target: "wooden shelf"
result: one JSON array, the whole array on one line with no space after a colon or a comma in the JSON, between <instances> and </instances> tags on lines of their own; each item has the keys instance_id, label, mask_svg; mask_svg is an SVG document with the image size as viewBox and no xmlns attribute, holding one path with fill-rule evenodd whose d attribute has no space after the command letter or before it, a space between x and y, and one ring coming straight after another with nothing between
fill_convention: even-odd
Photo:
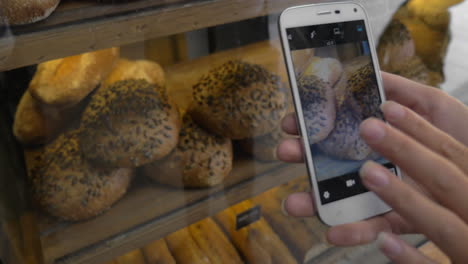
<instances>
[{"instance_id":1,"label":"wooden shelf","mask_svg":"<svg viewBox=\"0 0 468 264\"><path fill-rule=\"evenodd\" d=\"M132 187L128 194L109 211L102 215L89 221L74 223L62 223L43 218L40 228L43 253L47 263L101 263L118 256L124 252L141 247L150 242L213 214L236 203L252 197L278 185L289 181L306 173L304 165L288 165L277 163L262 163L244 159L236 161L234 168L224 185L209 189L193 190L181 190L155 184L150 184L142 179Z\"/></svg>"},{"instance_id":2,"label":"wooden shelf","mask_svg":"<svg viewBox=\"0 0 468 264\"><path fill-rule=\"evenodd\" d=\"M197 1L167 0L163 1L147 0L142 0L119 4L109 4L89 2L65 1L59 7L48 19L35 24L12 28L13 38L0 40L0 71L35 64L49 60L113 46L119 46L158 37L175 34L256 17L279 12L289 6L300 4L311 3L311 0L266 0L261 2L248 0L205 0Z\"/></svg>"}]
</instances>

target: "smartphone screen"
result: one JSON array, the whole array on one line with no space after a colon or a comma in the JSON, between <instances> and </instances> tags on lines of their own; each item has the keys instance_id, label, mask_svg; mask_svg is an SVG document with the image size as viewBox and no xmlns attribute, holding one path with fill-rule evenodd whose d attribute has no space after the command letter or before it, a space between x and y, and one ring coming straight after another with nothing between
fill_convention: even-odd
<instances>
[{"instance_id":1,"label":"smartphone screen","mask_svg":"<svg viewBox=\"0 0 468 264\"><path fill-rule=\"evenodd\" d=\"M362 121L370 117L384 118L379 108L382 102L364 20L342 22L291 28L286 29L297 84L309 143L313 159L313 164L319 190L322 205L344 199L367 192L360 179L359 170L365 161L373 160L387 167L392 172L396 173L396 167L371 150L359 135L359 127Z\"/></svg>"}]
</instances>

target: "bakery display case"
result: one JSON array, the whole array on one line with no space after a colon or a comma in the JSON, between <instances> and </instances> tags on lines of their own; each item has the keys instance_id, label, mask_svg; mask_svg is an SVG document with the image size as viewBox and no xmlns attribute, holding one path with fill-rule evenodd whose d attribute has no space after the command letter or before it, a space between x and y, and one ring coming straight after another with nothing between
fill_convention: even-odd
<instances>
[{"instance_id":1,"label":"bakery display case","mask_svg":"<svg viewBox=\"0 0 468 264\"><path fill-rule=\"evenodd\" d=\"M202 0L78 1L68 0L60 3L52 1L42 14L19 19L22 13L13 8L0 11L0 130L0 259L5 263L302 263L336 252L324 240L325 227L317 218L295 219L282 214L281 202L288 193L310 190L304 164L284 164L276 159L276 147L282 139L290 137L280 130L281 119L293 110L276 24L279 12L290 6L318 2L313 0L262 1L240 0ZM378 51L387 70L436 86L444 77L438 60L428 60L429 49L419 37L419 20L408 4L399 7L404 1L361 1L370 12L376 38L383 39ZM435 48L444 50L444 37L433 37L443 42ZM384 58L396 56L406 61L389 61ZM438 23L436 34L444 34L442 25ZM414 72L405 71L409 64Z\"/></svg>"}]
</instances>

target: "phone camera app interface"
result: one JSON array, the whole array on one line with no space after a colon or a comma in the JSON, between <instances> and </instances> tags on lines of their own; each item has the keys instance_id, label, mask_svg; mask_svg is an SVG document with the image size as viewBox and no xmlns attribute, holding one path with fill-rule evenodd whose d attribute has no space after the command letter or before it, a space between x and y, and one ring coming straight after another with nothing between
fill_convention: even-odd
<instances>
[{"instance_id":1,"label":"phone camera app interface","mask_svg":"<svg viewBox=\"0 0 468 264\"><path fill-rule=\"evenodd\" d=\"M352 196L367 192L360 179L358 172L363 163L368 160L374 160L384 165L390 169L396 169L393 165L375 153L364 141L359 134L359 127L362 121L370 117L383 118L379 107L382 101L379 93L377 81L364 21L351 21L346 22L287 29L287 33L306 127L307 135L314 160L315 171L318 182L322 204L326 204Z\"/></svg>"}]
</instances>

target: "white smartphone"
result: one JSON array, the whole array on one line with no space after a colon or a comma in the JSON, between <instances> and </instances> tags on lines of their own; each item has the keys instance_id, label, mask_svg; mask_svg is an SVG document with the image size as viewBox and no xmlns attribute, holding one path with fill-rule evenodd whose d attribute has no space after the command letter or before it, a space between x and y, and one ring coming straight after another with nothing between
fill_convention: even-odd
<instances>
[{"instance_id":1,"label":"white smartphone","mask_svg":"<svg viewBox=\"0 0 468 264\"><path fill-rule=\"evenodd\" d=\"M375 48L366 12L362 6L353 2L316 4L293 7L283 11L279 19L279 28L296 111L299 129L303 139L306 162L312 185L314 198L320 219L326 224L331 226L358 221L388 212L392 209L374 194L366 189L360 179L359 170L365 161L373 160L383 165L400 178L400 171L395 165L381 157L368 146L359 135L359 126L362 121L372 116L383 119L379 106L385 99Z\"/></svg>"}]
</instances>

